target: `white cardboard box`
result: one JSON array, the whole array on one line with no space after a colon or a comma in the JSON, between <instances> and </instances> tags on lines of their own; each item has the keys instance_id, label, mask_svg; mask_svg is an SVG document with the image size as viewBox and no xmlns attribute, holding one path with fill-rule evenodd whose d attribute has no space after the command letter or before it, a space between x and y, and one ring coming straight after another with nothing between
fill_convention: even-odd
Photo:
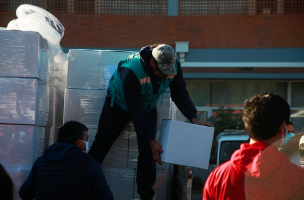
<instances>
[{"instance_id":1,"label":"white cardboard box","mask_svg":"<svg viewBox=\"0 0 304 200\"><path fill-rule=\"evenodd\" d=\"M0 124L20 124L29 125L46 126L51 127L53 123L53 87L42 82L38 79L34 78L20 78L0 77Z\"/></svg>"},{"instance_id":2,"label":"white cardboard box","mask_svg":"<svg viewBox=\"0 0 304 200\"><path fill-rule=\"evenodd\" d=\"M29 31L5 30L0 30L0 69L0 76L4 77L27 78L38 78L42 81L45 82L49 76L53 77L53 73L52 68L49 67L49 49L48 44L46 39L41 36L38 32Z\"/></svg>"},{"instance_id":3,"label":"white cardboard box","mask_svg":"<svg viewBox=\"0 0 304 200\"><path fill-rule=\"evenodd\" d=\"M161 158L162 162L164 162L187 166L200 168L204 169L208 169L209 162L212 143L214 132L214 127L210 127L192 124L178 121L168 120L163 120L161 132L160 137L160 143L163 149L163 153L161 154Z\"/></svg>"},{"instance_id":4,"label":"white cardboard box","mask_svg":"<svg viewBox=\"0 0 304 200\"><path fill-rule=\"evenodd\" d=\"M116 69L120 61L131 54L136 53L131 51L109 50L103 50L81 49L70 49L69 53L70 57L68 67L67 86L68 88L89 89L100 89L107 90L109 80Z\"/></svg>"}]
</instances>

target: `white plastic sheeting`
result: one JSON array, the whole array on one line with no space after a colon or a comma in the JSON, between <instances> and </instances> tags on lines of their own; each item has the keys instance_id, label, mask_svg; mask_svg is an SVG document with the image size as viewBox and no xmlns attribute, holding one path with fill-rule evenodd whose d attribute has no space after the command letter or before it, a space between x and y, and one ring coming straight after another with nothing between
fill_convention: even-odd
<instances>
[{"instance_id":1,"label":"white plastic sheeting","mask_svg":"<svg viewBox=\"0 0 304 200\"><path fill-rule=\"evenodd\" d=\"M68 61L68 56L65 54L63 52L60 45L60 42L64 34L64 30L65 30L63 26L57 18L47 11L39 7L27 4L23 4L18 7L16 11L17 19L10 21L6 29L10 30L35 31L38 32L48 41L49 47L49 51L51 58L50 62L51 62L54 68L60 68L60 64Z\"/></svg>"}]
</instances>

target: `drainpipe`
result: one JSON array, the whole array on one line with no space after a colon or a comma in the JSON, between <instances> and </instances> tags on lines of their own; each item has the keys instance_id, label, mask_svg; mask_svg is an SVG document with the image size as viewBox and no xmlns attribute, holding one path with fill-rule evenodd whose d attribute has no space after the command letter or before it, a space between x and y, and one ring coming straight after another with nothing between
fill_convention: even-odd
<instances>
[{"instance_id":1,"label":"drainpipe","mask_svg":"<svg viewBox=\"0 0 304 200\"><path fill-rule=\"evenodd\" d=\"M188 53L189 51L189 42L175 42L176 45L175 50L177 54L178 52L179 56L179 61L182 63L186 62L185 61L185 53Z\"/></svg>"}]
</instances>

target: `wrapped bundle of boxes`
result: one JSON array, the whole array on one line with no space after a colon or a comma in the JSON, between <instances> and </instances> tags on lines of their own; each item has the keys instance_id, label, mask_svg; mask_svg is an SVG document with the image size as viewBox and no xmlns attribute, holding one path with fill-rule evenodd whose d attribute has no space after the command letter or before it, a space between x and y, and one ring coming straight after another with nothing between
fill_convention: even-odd
<instances>
[{"instance_id":1,"label":"wrapped bundle of boxes","mask_svg":"<svg viewBox=\"0 0 304 200\"><path fill-rule=\"evenodd\" d=\"M69 61L55 64L52 60L49 42L36 32L26 31L13 31L1 29L0 34L0 151L0 161L12 178L17 191L25 180L35 160L50 143L57 142L57 128L66 121L77 120L87 125L89 129L89 140L92 145L97 130L99 118L105 98L109 81L116 68L119 61L134 52L121 51L89 50L74 49L69 51ZM107 180L116 200L139 199L137 192L136 179L137 157L138 155L136 133L133 125L130 121L121 133L109 152L102 165ZM172 165L163 163L163 165L157 165L157 177L155 185L155 200L170 199L171 191L171 181ZM168 90L157 104L158 112L158 124L157 141L160 133L162 119L170 119L170 93Z\"/></svg>"},{"instance_id":2,"label":"wrapped bundle of boxes","mask_svg":"<svg viewBox=\"0 0 304 200\"><path fill-rule=\"evenodd\" d=\"M96 134L100 115L106 95L109 81L116 68L119 61L135 52L119 51L93 50L72 49L69 51L70 59L68 65L67 86L65 91L64 114L64 122L71 120L77 120L87 125L89 129L89 140L91 146ZM126 126L117 139L108 153L102 165L107 181L114 195L114 199L118 200L139 199L137 192L136 179L137 157L138 156L136 134L133 124L130 121ZM163 163L163 165L157 165L157 179L155 185L155 199L159 200L164 199L170 199L170 190L171 186L170 179L172 165ZM158 130L157 139L158 139L161 126L162 120L170 118L170 91L164 93L162 101L157 102L158 114Z\"/></svg>"},{"instance_id":3,"label":"wrapped bundle of boxes","mask_svg":"<svg viewBox=\"0 0 304 200\"><path fill-rule=\"evenodd\" d=\"M27 176L35 159L39 156L49 143L51 131L54 127L56 122L54 119L59 115L57 123L62 123L63 107L63 99L64 90L55 86L55 77L56 73L51 66L51 59L49 53L49 48L48 41L42 37L39 33L28 31L11 31L2 29L0 32L0 120L0 161L13 179L17 191Z\"/></svg>"}]
</instances>

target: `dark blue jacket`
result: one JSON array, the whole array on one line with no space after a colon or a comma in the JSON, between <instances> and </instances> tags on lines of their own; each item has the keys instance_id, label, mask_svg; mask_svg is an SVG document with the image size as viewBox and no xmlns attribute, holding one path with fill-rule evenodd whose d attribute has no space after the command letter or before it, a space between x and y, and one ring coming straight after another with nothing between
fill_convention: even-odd
<instances>
[{"instance_id":1,"label":"dark blue jacket","mask_svg":"<svg viewBox=\"0 0 304 200\"><path fill-rule=\"evenodd\" d=\"M140 85L137 77L131 70L127 68L123 68L120 73L124 91L124 95L129 113L130 117L132 121L136 127L139 134L145 134L144 138L149 142L154 139L153 135L150 128L142 107L141 85ZM172 99L183 115L191 121L193 118L197 117L197 111L192 101L186 88L186 84L182 73L180 62L177 61L178 66L177 73L172 81L169 86L171 94ZM151 68L150 63L151 53L148 53L150 46L145 46L140 51L140 55L142 63L143 68L147 71L148 75L151 79L153 87L153 92L156 93L159 88L158 79L154 74Z\"/></svg>"},{"instance_id":2,"label":"dark blue jacket","mask_svg":"<svg viewBox=\"0 0 304 200\"><path fill-rule=\"evenodd\" d=\"M27 179L20 188L19 195L24 200L36 198L37 200L44 199L52 199L91 200L95 199L104 200L113 200L113 195L105 179L105 176L99 163L89 155L81 151L81 149L75 145L64 143L55 143L44 151L42 156L36 160Z\"/></svg>"}]
</instances>

